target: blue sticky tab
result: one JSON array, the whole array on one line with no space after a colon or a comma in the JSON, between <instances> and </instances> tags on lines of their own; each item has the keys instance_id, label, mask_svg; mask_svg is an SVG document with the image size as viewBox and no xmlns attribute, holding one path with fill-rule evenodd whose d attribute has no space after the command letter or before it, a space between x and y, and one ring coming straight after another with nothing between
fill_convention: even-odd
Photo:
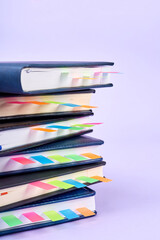
<instances>
[{"instance_id":1,"label":"blue sticky tab","mask_svg":"<svg viewBox=\"0 0 160 240\"><path fill-rule=\"evenodd\" d=\"M86 185L72 179L69 179L62 181L73 185L77 188L87 187L86 186Z\"/></svg>"},{"instance_id":2,"label":"blue sticky tab","mask_svg":"<svg viewBox=\"0 0 160 240\"><path fill-rule=\"evenodd\" d=\"M45 127L47 128L51 128L64 129L70 129L72 127L58 125L52 125Z\"/></svg>"},{"instance_id":3,"label":"blue sticky tab","mask_svg":"<svg viewBox=\"0 0 160 240\"><path fill-rule=\"evenodd\" d=\"M80 105L73 104L69 103L63 103L65 104L61 104L63 105L71 107L80 107Z\"/></svg>"},{"instance_id":4,"label":"blue sticky tab","mask_svg":"<svg viewBox=\"0 0 160 240\"><path fill-rule=\"evenodd\" d=\"M0 144L0 150L2 150L2 146Z\"/></svg>"},{"instance_id":5,"label":"blue sticky tab","mask_svg":"<svg viewBox=\"0 0 160 240\"><path fill-rule=\"evenodd\" d=\"M58 212L60 212L60 213L64 215L67 219L72 219L79 218L79 215L78 215L70 209L66 209Z\"/></svg>"},{"instance_id":6,"label":"blue sticky tab","mask_svg":"<svg viewBox=\"0 0 160 240\"><path fill-rule=\"evenodd\" d=\"M53 163L55 162L47 158L42 155L37 155L39 156L33 156L29 157L41 163L42 164L48 164Z\"/></svg>"}]
</instances>

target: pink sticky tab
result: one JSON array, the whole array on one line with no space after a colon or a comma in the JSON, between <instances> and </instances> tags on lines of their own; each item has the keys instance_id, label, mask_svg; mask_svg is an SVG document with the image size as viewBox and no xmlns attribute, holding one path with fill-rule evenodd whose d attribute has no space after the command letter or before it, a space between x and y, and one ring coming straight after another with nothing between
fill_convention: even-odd
<instances>
[{"instance_id":1,"label":"pink sticky tab","mask_svg":"<svg viewBox=\"0 0 160 240\"><path fill-rule=\"evenodd\" d=\"M16 158L12 157L11 159L23 165L25 165L35 163L35 162L27 158L23 157L14 157Z\"/></svg>"},{"instance_id":2,"label":"pink sticky tab","mask_svg":"<svg viewBox=\"0 0 160 240\"><path fill-rule=\"evenodd\" d=\"M94 76L96 76L100 74L102 73L100 72L96 72L95 71Z\"/></svg>"},{"instance_id":3,"label":"pink sticky tab","mask_svg":"<svg viewBox=\"0 0 160 240\"><path fill-rule=\"evenodd\" d=\"M26 104L28 102L15 101L11 101L13 102L8 102L6 103L13 104Z\"/></svg>"},{"instance_id":4,"label":"pink sticky tab","mask_svg":"<svg viewBox=\"0 0 160 240\"><path fill-rule=\"evenodd\" d=\"M50 190L56 188L57 188L57 187L50 184L39 181L35 181L37 182L33 182L29 184L40 188L46 190Z\"/></svg>"},{"instance_id":5,"label":"pink sticky tab","mask_svg":"<svg viewBox=\"0 0 160 240\"><path fill-rule=\"evenodd\" d=\"M34 212L27 212L29 213L25 213L21 214L23 215L27 218L32 222L35 222L44 220L45 219L41 217L41 216Z\"/></svg>"}]
</instances>

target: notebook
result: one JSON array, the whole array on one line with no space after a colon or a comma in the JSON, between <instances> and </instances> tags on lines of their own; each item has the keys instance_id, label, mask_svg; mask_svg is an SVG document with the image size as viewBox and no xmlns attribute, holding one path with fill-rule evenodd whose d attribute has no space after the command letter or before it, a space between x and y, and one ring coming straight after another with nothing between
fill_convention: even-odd
<instances>
[{"instance_id":1,"label":"notebook","mask_svg":"<svg viewBox=\"0 0 160 240\"><path fill-rule=\"evenodd\" d=\"M32 117L37 118L44 115L45 116L64 116L68 114L76 115L77 113L95 108L94 106L90 106L90 102L92 94L95 93L95 90L90 89L86 90L59 93L49 94L43 94L28 96L17 95L11 94L6 94L0 93L0 122L6 122L6 120L20 119L28 118Z\"/></svg>"},{"instance_id":2,"label":"notebook","mask_svg":"<svg viewBox=\"0 0 160 240\"><path fill-rule=\"evenodd\" d=\"M69 91L100 87L109 87L113 85L109 81L109 79L111 72L110 68L115 64L111 62L0 62L0 80L1 92L13 93L20 94L33 94L62 91Z\"/></svg>"},{"instance_id":3,"label":"notebook","mask_svg":"<svg viewBox=\"0 0 160 240\"><path fill-rule=\"evenodd\" d=\"M104 160L100 162L66 168L46 170L39 172L35 172L31 174L29 173L23 173L16 175L6 176L0 177L0 211L4 211L8 209L30 203L31 202L55 195L59 194L89 185L100 182L106 182L111 181L103 177L103 167L105 164Z\"/></svg>"},{"instance_id":4,"label":"notebook","mask_svg":"<svg viewBox=\"0 0 160 240\"><path fill-rule=\"evenodd\" d=\"M8 234L28 230L44 227L50 226L62 223L78 220L94 216L96 215L95 198L95 191L94 191L86 187L85 188L77 189L73 191L61 194L58 196L54 196L17 208L1 213L0 214L0 235Z\"/></svg>"},{"instance_id":5,"label":"notebook","mask_svg":"<svg viewBox=\"0 0 160 240\"><path fill-rule=\"evenodd\" d=\"M68 167L93 163L96 162L102 161L102 157L100 156L99 151L100 146L104 143L102 140L91 137L85 136L79 136L64 140L59 141L55 142L52 142L48 144L14 153L12 155L0 156L0 176L2 176L14 174L18 174L22 172L29 172L40 171L44 170Z\"/></svg>"},{"instance_id":6,"label":"notebook","mask_svg":"<svg viewBox=\"0 0 160 240\"><path fill-rule=\"evenodd\" d=\"M91 116L93 115L91 111L75 118L51 118L45 117L47 118L41 118L38 120L34 120L19 122L15 122L0 124L0 156L7 153L19 151L19 150L44 144L53 141L59 140L68 137L84 134L89 132L89 130L101 123L93 123Z\"/></svg>"}]
</instances>

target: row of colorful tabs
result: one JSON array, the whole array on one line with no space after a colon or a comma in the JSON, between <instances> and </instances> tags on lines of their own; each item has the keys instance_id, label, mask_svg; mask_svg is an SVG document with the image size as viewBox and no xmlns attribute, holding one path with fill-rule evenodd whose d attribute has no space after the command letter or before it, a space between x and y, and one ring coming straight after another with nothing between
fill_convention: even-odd
<instances>
[{"instance_id":1,"label":"row of colorful tabs","mask_svg":"<svg viewBox=\"0 0 160 240\"><path fill-rule=\"evenodd\" d=\"M77 188L81 188L85 187L89 184L92 184L98 182L110 182L111 180L107 178L99 176L88 177L86 176L81 176L74 179L68 179L63 181L57 180L49 180L48 182L40 181L32 182L27 185L30 186L28 185L32 186L37 187L44 190L53 190L53 189L57 191L57 190L64 189ZM0 195L1 197L6 195L10 192L1 192Z\"/></svg>"},{"instance_id":2,"label":"row of colorful tabs","mask_svg":"<svg viewBox=\"0 0 160 240\"><path fill-rule=\"evenodd\" d=\"M45 100L47 101L8 101L5 103L12 104L32 104L39 105L54 104L61 105L69 107L79 107L92 109L90 108L97 108L94 106L86 105L82 105L70 103L59 102L53 101L49 101Z\"/></svg>"},{"instance_id":3,"label":"row of colorful tabs","mask_svg":"<svg viewBox=\"0 0 160 240\"><path fill-rule=\"evenodd\" d=\"M35 211L27 212L26 211L19 216L18 217L12 214L10 215L5 216L5 215L1 217L2 221L6 223L9 227L13 227L21 225L26 223L25 219L30 221L30 223L34 223L43 221L47 221L50 220L54 222L64 220L66 219L71 220L80 218L81 216L86 217L92 216L95 215L95 212L94 212L89 209L85 207L81 207L74 210L74 211L70 209L65 209L58 212L53 210L45 211L47 212L42 212L41 214L37 214ZM28 225L28 222L27 223Z\"/></svg>"},{"instance_id":4,"label":"row of colorful tabs","mask_svg":"<svg viewBox=\"0 0 160 240\"><path fill-rule=\"evenodd\" d=\"M105 79L108 75L109 74L116 74L121 72L111 72L107 71L107 72L98 71L93 73L93 75L90 74L90 70L89 72L85 70L85 72L83 72L83 75L79 75L76 77L72 77L73 75L68 71L62 72L61 73L60 78L65 79L63 78L68 78L70 76L72 80L96 80L100 78ZM31 69L30 71L32 71ZM71 76L69 75L71 74Z\"/></svg>"},{"instance_id":5,"label":"row of colorful tabs","mask_svg":"<svg viewBox=\"0 0 160 240\"><path fill-rule=\"evenodd\" d=\"M100 77L103 78L107 77L109 73L110 74L115 74L116 73L116 74L120 72L103 72L99 71L100 72L94 72L93 76L85 75L86 76L75 77L71 79L74 80L82 80L80 79L85 80L95 80Z\"/></svg>"},{"instance_id":6,"label":"row of colorful tabs","mask_svg":"<svg viewBox=\"0 0 160 240\"><path fill-rule=\"evenodd\" d=\"M76 131L82 130L86 128L90 128L96 126L94 125L98 125L102 123L84 123L82 124L75 124L70 126L58 125L54 124L52 125L48 125L45 127L33 127L30 129L40 131L51 132L55 132L58 131L54 129L63 130L78 130Z\"/></svg>"},{"instance_id":7,"label":"row of colorful tabs","mask_svg":"<svg viewBox=\"0 0 160 240\"><path fill-rule=\"evenodd\" d=\"M60 155L55 155L45 156L41 155L31 156L27 158L28 157L19 156L21 157L11 157L10 159L14 161L23 165L25 165L39 163L43 165L48 164L65 163L79 161L84 161L93 159L97 159L102 158L101 156L91 153L84 153L80 154L69 154L64 156Z\"/></svg>"}]
</instances>

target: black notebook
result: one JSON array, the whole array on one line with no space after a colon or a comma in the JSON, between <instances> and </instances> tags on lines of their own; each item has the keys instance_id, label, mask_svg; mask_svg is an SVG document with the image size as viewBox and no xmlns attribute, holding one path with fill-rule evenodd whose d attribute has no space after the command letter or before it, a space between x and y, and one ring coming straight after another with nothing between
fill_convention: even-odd
<instances>
[{"instance_id":1,"label":"black notebook","mask_svg":"<svg viewBox=\"0 0 160 240\"><path fill-rule=\"evenodd\" d=\"M102 161L102 158L99 153L99 149L103 142L102 140L87 136L78 136L67 139L49 143L41 146L28 149L14 153L3 156L0 157L0 176L2 176L27 172L31 172L40 171L48 169L52 169L68 167L80 165L88 164L100 161Z\"/></svg>"},{"instance_id":2,"label":"black notebook","mask_svg":"<svg viewBox=\"0 0 160 240\"><path fill-rule=\"evenodd\" d=\"M0 156L10 153L22 150L28 148L44 144L50 142L55 141L69 137L80 135L90 132L93 127L100 123L93 123L92 118L93 113L90 111L86 112L83 112L75 117L71 116L73 115L64 118L52 117L53 116L47 117L40 117L36 120L31 118L26 121L19 120L6 122L0 124Z\"/></svg>"},{"instance_id":3,"label":"black notebook","mask_svg":"<svg viewBox=\"0 0 160 240\"><path fill-rule=\"evenodd\" d=\"M29 173L22 173L18 175L4 176L0 177L0 211L2 211L18 206L51 196L59 194L76 189L77 188L81 188L94 183L111 181L103 177L103 167L105 164L104 160L100 162L85 165L75 166L69 168L65 168L52 170L47 170L39 172L35 172L31 174Z\"/></svg>"},{"instance_id":4,"label":"black notebook","mask_svg":"<svg viewBox=\"0 0 160 240\"><path fill-rule=\"evenodd\" d=\"M9 94L1 93L0 96L0 123L5 122L10 120L10 121L18 119L26 119L32 118L37 119L43 116L47 117L54 116L67 116L69 113L75 116L83 111L87 111L92 109L97 106L90 106L91 97L95 92L95 90L89 89L88 90L74 91L70 92L66 92L60 93L62 92L55 93L24 96L20 95Z\"/></svg>"},{"instance_id":5,"label":"black notebook","mask_svg":"<svg viewBox=\"0 0 160 240\"><path fill-rule=\"evenodd\" d=\"M0 235L9 234L18 232L26 230L30 230L38 228L51 226L63 223L82 219L96 215L95 196L95 192L87 187L83 188L77 189L76 190L61 194L57 196L54 196L41 200L16 208L0 213Z\"/></svg>"}]
</instances>

